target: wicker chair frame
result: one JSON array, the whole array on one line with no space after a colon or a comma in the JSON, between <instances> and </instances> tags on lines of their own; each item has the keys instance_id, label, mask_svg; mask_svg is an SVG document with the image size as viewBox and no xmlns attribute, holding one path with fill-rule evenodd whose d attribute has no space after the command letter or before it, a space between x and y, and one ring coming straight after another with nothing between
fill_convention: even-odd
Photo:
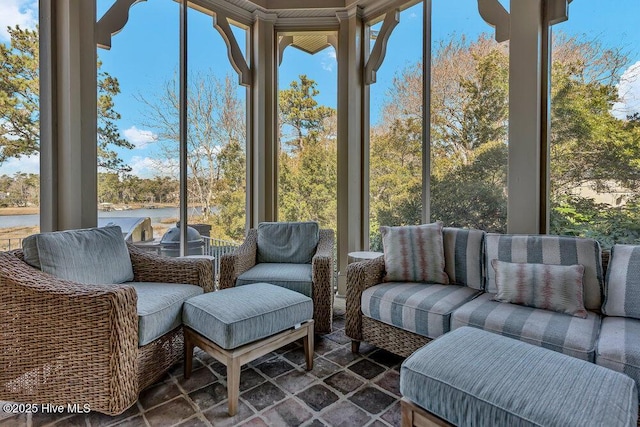
<instances>
[{"instance_id":1,"label":"wicker chair frame","mask_svg":"<svg viewBox=\"0 0 640 427\"><path fill-rule=\"evenodd\" d=\"M314 308L315 333L330 333L332 329L334 259L333 255L334 237L333 229L321 229L319 233L319 240L315 254L312 259L312 296ZM220 271L219 288L224 289L234 287L238 276L256 265L257 249L257 229L250 229L242 245L238 247L234 253L223 255L220 261Z\"/></svg>"},{"instance_id":2,"label":"wicker chair frame","mask_svg":"<svg viewBox=\"0 0 640 427\"><path fill-rule=\"evenodd\" d=\"M34 403L47 403L63 405L70 403L89 403L91 410L111 415L119 414L135 403L141 390L159 379L170 367L181 359L183 354L182 326L177 328L143 347L138 347L137 295L133 287L124 285L86 285L58 279L25 263L22 250L0 253L0 379L0 400ZM202 287L206 293L213 290L213 270L210 261L202 259L167 258L149 254L128 244L135 281L195 284Z\"/></svg>"}]
</instances>

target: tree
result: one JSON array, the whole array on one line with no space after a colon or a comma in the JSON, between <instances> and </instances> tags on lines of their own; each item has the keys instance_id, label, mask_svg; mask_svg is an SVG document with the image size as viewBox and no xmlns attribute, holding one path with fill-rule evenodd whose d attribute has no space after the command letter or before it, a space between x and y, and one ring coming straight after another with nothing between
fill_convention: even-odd
<instances>
[{"instance_id":1,"label":"tree","mask_svg":"<svg viewBox=\"0 0 640 427\"><path fill-rule=\"evenodd\" d=\"M235 226L228 236L235 239L241 238L244 233L246 181L245 176L246 116L244 103L237 95L233 77L228 75L221 79L212 74L192 74L189 79L187 148L188 188L190 201L202 208L203 220L208 222L213 215L213 223L220 223L221 218L233 219ZM144 125L157 131L165 163L159 162L158 167L166 173L176 175L175 161L179 158L179 101L176 78L166 82L160 93L152 98L140 94L137 98L147 108Z\"/></svg>"},{"instance_id":2,"label":"tree","mask_svg":"<svg viewBox=\"0 0 640 427\"><path fill-rule=\"evenodd\" d=\"M39 126L39 69L38 30L22 29L18 26L8 29L10 37L10 45L0 44L0 165L8 159L36 154L40 149ZM115 109L114 98L120 91L118 80L107 73L98 71L98 90L98 166L105 170L122 172L130 170L114 150L115 147L130 149L134 146L121 137L115 122L121 118ZM96 65L100 69L100 62Z\"/></svg>"},{"instance_id":3,"label":"tree","mask_svg":"<svg viewBox=\"0 0 640 427\"><path fill-rule=\"evenodd\" d=\"M285 221L294 221L315 220L324 228L337 229L337 155L335 123L336 123L335 110L329 107L319 105L315 98L319 93L315 81L300 74L299 81L291 82L289 88L280 91L279 98L282 147L279 158L279 219ZM287 138L286 127L294 128L293 135Z\"/></svg>"}]
</instances>

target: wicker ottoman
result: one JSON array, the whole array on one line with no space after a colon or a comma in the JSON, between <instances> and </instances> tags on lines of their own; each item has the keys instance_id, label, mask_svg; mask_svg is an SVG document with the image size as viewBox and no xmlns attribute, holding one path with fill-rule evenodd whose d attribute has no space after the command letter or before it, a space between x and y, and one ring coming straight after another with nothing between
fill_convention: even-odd
<instances>
[{"instance_id":1,"label":"wicker ottoman","mask_svg":"<svg viewBox=\"0 0 640 427\"><path fill-rule=\"evenodd\" d=\"M313 304L311 299L300 293L266 283L257 283L205 294L187 300L183 307L185 354L184 377L189 378L192 368L193 346L198 346L227 367L227 378L228 408L229 415L236 415L238 401L241 366L272 351L296 340L302 338L304 342L305 356L307 371L313 368Z\"/></svg>"},{"instance_id":2,"label":"wicker ottoman","mask_svg":"<svg viewBox=\"0 0 640 427\"><path fill-rule=\"evenodd\" d=\"M636 426L638 412L638 399L635 382L625 375L554 351L474 328L462 327L435 340L417 351L403 362L401 369L400 388L402 395L402 426L444 425L487 426Z\"/></svg>"}]
</instances>

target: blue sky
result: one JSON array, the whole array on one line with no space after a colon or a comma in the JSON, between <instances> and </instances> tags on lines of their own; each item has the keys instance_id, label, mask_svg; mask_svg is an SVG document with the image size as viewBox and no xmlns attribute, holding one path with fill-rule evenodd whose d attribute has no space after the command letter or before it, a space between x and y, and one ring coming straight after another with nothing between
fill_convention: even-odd
<instances>
[{"instance_id":1,"label":"blue sky","mask_svg":"<svg viewBox=\"0 0 640 427\"><path fill-rule=\"evenodd\" d=\"M144 106L135 98L141 95L151 98L160 91L162 85L173 78L178 68L178 24L179 4L172 0L155 0L137 4L132 7L129 21L122 32L112 37L111 51L98 49L98 54L103 63L103 69L119 79L122 92L115 100L116 109L123 117L118 123L122 135L136 145L136 149L122 151L121 155L139 176L152 176L157 169L152 160L159 158L156 129L144 125ZM628 97L626 105L617 106L622 109L630 105L633 111L640 111L640 31L637 24L640 20L640 0L574 0L570 7L570 20L554 28L570 34L584 34L590 38L596 37L606 46L623 46L628 49L631 61L621 81L620 90ZM419 4L402 12L400 21L389 41L386 59L377 75L377 82L371 89L372 122L375 123L394 73L417 61L421 57L422 5ZM320 94L317 100L322 104L336 107L337 65L333 48L328 48L312 56L291 47L286 50L279 72L279 85L284 88L301 73L317 81ZM189 67L192 72L210 72L219 77L231 73L237 78L227 58L226 47L217 31L213 27L211 17L192 10L189 14ZM483 32L492 33L492 28L482 21L477 10L477 0L433 0L433 37L435 42L462 34L474 38ZM0 0L0 43L6 43L8 39L5 27L19 24L23 27L34 27L37 22L37 0ZM0 174L12 174L19 170L29 172L38 172L38 157L6 161L0 168ZM114 0L98 0L98 16L102 16ZM238 29L234 32L244 44L245 33ZM245 90L239 87L238 94L244 97Z\"/></svg>"}]
</instances>

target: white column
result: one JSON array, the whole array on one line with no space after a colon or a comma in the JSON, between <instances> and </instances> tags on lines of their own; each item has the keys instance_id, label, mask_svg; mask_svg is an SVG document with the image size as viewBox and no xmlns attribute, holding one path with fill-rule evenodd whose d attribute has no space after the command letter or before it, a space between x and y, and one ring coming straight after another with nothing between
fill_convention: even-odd
<instances>
[{"instance_id":1,"label":"white column","mask_svg":"<svg viewBox=\"0 0 640 427\"><path fill-rule=\"evenodd\" d=\"M365 156L368 146L363 139L363 105L363 25L359 7L354 7L345 12L338 12L339 27L337 55L338 59L338 97L337 101L338 117L337 130L338 158L337 162L338 184L337 192L338 202L338 217L337 258L339 275L338 280L338 295L346 295L346 272L349 252L363 250L367 236L368 213L365 209L364 199L368 194L368 167Z\"/></svg>"},{"instance_id":2,"label":"white column","mask_svg":"<svg viewBox=\"0 0 640 427\"><path fill-rule=\"evenodd\" d=\"M508 233L530 233L535 234L540 231L540 194L541 172L540 164L541 112L542 33L543 24L542 17L543 0L512 0L510 7L510 30L509 117L508 206Z\"/></svg>"},{"instance_id":3,"label":"white column","mask_svg":"<svg viewBox=\"0 0 640 427\"><path fill-rule=\"evenodd\" d=\"M277 166L278 152L277 129L277 95L276 44L274 24L277 16L258 11L254 13L255 20L252 30L253 47L252 52L251 70L253 84L251 88L251 119L249 164L248 189L248 226L255 228L261 221L275 221L277 217Z\"/></svg>"},{"instance_id":4,"label":"white column","mask_svg":"<svg viewBox=\"0 0 640 427\"><path fill-rule=\"evenodd\" d=\"M97 226L97 99L96 41L95 32L96 10L94 1L80 0L70 0L50 2L40 0L40 53L41 169L41 231L49 231Z\"/></svg>"}]
</instances>

